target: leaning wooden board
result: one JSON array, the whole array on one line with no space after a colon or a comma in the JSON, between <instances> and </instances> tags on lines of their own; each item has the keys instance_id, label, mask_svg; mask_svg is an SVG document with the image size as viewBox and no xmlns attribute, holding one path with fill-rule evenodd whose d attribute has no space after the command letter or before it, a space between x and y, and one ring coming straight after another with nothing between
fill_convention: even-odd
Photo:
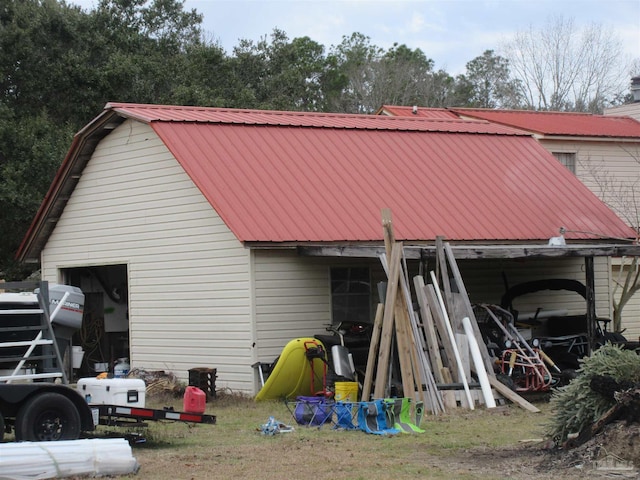
<instances>
[{"instance_id":1,"label":"leaning wooden board","mask_svg":"<svg viewBox=\"0 0 640 480\"><path fill-rule=\"evenodd\" d=\"M497 378L493 377L488 377L490 385L497 391L501 394L506 398L510 400L514 403L527 410L534 413L538 413L541 411L539 409L498 380Z\"/></svg>"}]
</instances>

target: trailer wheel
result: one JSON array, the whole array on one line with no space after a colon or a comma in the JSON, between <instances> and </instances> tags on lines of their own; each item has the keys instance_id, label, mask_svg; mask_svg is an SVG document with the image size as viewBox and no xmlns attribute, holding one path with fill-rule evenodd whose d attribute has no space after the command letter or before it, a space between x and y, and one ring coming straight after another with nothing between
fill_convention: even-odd
<instances>
[{"instance_id":1,"label":"trailer wheel","mask_svg":"<svg viewBox=\"0 0 640 480\"><path fill-rule=\"evenodd\" d=\"M71 400L59 393L47 392L31 398L20 410L16 418L15 431L16 441L43 441L71 440L79 438L81 426L80 414Z\"/></svg>"}]
</instances>

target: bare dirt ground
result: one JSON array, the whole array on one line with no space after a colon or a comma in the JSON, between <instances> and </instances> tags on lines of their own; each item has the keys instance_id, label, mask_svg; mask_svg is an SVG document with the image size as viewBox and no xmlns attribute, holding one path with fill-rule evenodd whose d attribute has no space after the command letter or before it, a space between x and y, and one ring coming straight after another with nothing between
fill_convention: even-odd
<instances>
[{"instance_id":1,"label":"bare dirt ground","mask_svg":"<svg viewBox=\"0 0 640 480\"><path fill-rule=\"evenodd\" d=\"M620 450L618 446L608 441L603 442L602 437L576 449L565 451L547 448L546 444L526 445L511 447L470 449L464 454L454 456L448 460L457 464L459 469L465 469L477 478L486 478L525 479L552 480L596 478L625 478L636 479L640 478L637 467L622 458L629 457L623 453L622 456L615 455L611 450ZM619 437L618 441L626 442Z\"/></svg>"},{"instance_id":2,"label":"bare dirt ground","mask_svg":"<svg viewBox=\"0 0 640 480\"><path fill-rule=\"evenodd\" d=\"M475 474L514 479L527 478L548 479L621 478L640 479L640 425L627 425L623 422L617 422L606 427L603 432L579 447L568 449L555 448L550 442L525 443L514 447L504 447L492 449L477 449L469 450L469 456L455 456L452 460L466 467Z\"/></svg>"}]
</instances>

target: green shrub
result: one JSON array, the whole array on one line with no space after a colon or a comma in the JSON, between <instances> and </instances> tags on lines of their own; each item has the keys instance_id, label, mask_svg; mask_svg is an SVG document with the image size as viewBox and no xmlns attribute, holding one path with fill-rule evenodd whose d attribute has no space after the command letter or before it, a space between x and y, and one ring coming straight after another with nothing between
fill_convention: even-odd
<instances>
[{"instance_id":1,"label":"green shrub","mask_svg":"<svg viewBox=\"0 0 640 480\"><path fill-rule=\"evenodd\" d=\"M552 395L551 404L553 415L546 430L547 434L558 443L565 441L570 433L578 433L598 420L615 402L612 395L606 396L591 390L591 380L597 376L607 376L620 383L640 383L640 356L632 350L624 350L618 346L607 344L596 351L589 357L582 359L578 375L569 385L557 389Z\"/></svg>"}]
</instances>

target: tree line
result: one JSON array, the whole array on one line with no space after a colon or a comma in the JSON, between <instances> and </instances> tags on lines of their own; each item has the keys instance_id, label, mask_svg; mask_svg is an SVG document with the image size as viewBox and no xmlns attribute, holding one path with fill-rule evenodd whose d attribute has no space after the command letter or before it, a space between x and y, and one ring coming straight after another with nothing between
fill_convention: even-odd
<instances>
[{"instance_id":1,"label":"tree line","mask_svg":"<svg viewBox=\"0 0 640 480\"><path fill-rule=\"evenodd\" d=\"M441 69L422 51L399 43L386 50L375 45L368 36L357 32L344 36L340 44L325 47L307 36L291 39L279 28L257 40L241 39L229 54L202 29L202 14L184 8L184 0L101 0L93 9L85 10L61 0L4 0L0 6L0 232L0 278L19 279L27 272L12 259L71 142L74 133L96 116L108 101L323 112L372 113L384 104L436 107L466 107L601 111L606 105L624 103L628 88L629 68L620 62L621 45L602 27L594 26L580 34L571 23L558 18L542 32L524 31L505 46L503 56L490 49L467 63L465 73L454 77ZM559 55L569 55L573 62L559 63ZM562 50L557 42L567 42Z\"/></svg>"}]
</instances>

